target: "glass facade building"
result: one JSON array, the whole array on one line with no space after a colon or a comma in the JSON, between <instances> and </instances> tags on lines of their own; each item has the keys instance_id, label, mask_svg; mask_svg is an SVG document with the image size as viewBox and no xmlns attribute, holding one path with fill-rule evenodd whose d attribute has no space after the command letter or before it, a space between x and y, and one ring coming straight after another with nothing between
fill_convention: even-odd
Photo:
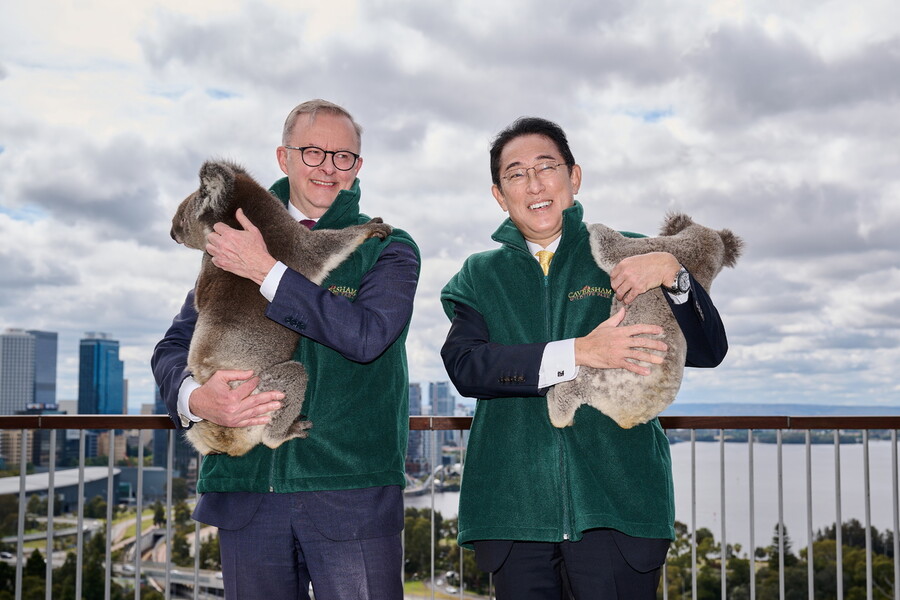
<instances>
[{"instance_id":1,"label":"glass facade building","mask_svg":"<svg viewBox=\"0 0 900 600\"><path fill-rule=\"evenodd\" d=\"M7 329L0 336L0 414L9 415L25 410L27 406L33 402L34 394L35 350L35 337L24 330L18 329Z\"/></svg>"},{"instance_id":2,"label":"glass facade building","mask_svg":"<svg viewBox=\"0 0 900 600\"><path fill-rule=\"evenodd\" d=\"M79 369L78 414L102 414L117 415L125 413L125 387L123 362L119 358L119 341L111 339L107 334L90 332L80 342Z\"/></svg>"}]
</instances>

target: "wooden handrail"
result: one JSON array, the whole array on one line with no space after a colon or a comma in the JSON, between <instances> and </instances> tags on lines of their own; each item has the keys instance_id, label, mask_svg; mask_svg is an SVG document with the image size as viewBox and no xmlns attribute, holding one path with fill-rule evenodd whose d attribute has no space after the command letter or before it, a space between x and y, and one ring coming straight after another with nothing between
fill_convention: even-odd
<instances>
[{"instance_id":1,"label":"wooden handrail","mask_svg":"<svg viewBox=\"0 0 900 600\"><path fill-rule=\"evenodd\" d=\"M764 430L768 429L807 430L819 429L878 430L900 429L900 416L830 416L661 416L660 421L664 429L747 429ZM174 424L167 415L15 415L11 416L0 416L0 429L175 429ZM472 417L434 416L410 416L410 430L466 430L471 428Z\"/></svg>"}]
</instances>

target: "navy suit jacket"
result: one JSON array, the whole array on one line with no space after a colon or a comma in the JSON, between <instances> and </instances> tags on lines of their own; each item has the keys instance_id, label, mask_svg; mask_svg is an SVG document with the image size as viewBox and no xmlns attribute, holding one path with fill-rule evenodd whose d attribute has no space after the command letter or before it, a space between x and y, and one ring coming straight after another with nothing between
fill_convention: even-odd
<instances>
[{"instance_id":1,"label":"navy suit jacket","mask_svg":"<svg viewBox=\"0 0 900 600\"><path fill-rule=\"evenodd\" d=\"M284 274L275 296L267 308L266 316L285 325L284 315L304 315L301 319L292 319L289 326L300 333L339 352L347 359L358 362L369 362L381 354L402 332L411 316L418 275L418 257L408 244L393 242L386 247L374 265L362 278L356 299L351 303L345 298L334 295L289 268ZM304 504L326 536L332 539L361 539L396 533L402 529L402 493L397 486L356 490L304 492ZM187 369L188 352L197 318L193 289L169 329L154 350L151 366L169 414L179 430L183 428L177 407L178 391L184 379L190 375ZM202 494L193 516L198 521L227 529L237 529L247 524L256 512L263 494L231 492ZM334 327L334 323L342 323L345 327Z\"/></svg>"}]
</instances>

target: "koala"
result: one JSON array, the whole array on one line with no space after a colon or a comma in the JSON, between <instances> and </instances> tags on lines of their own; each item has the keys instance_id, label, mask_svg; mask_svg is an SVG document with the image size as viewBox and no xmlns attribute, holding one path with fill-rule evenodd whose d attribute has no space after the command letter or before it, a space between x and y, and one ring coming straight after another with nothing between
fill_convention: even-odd
<instances>
[{"instance_id":1,"label":"koala","mask_svg":"<svg viewBox=\"0 0 900 600\"><path fill-rule=\"evenodd\" d=\"M239 457L261 442L272 449L293 438L306 438L313 423L300 417L308 376L304 366L291 359L299 339L299 334L267 318L264 314L267 304L255 282L215 267L208 253L204 252L195 289L195 303L198 316L189 351L188 367L198 383L203 384L218 370L253 370L260 380L255 392L279 390L285 393L282 408L272 413L270 422L259 426L230 428L202 420L186 431L186 437L201 454L219 453ZM200 187L181 202L173 218L171 236L177 242L194 249L204 250L214 223L221 222L240 229L235 213L239 207L260 231L271 255L317 284L370 237L386 238L393 230L378 217L366 223L338 230L310 230L292 218L282 202L257 183L242 167L227 161L208 161L199 169Z\"/></svg>"},{"instance_id":2,"label":"koala","mask_svg":"<svg viewBox=\"0 0 900 600\"><path fill-rule=\"evenodd\" d=\"M547 398L551 423L559 428L571 425L579 405L587 404L603 412L624 429L648 422L673 402L680 387L684 368L687 343L662 291L659 287L643 293L628 306L622 326L641 323L661 325L664 331L660 338L665 339L669 349L662 364L652 366L651 375L641 376L624 369L598 369L582 366L574 380L557 384L548 391ZM608 272L624 258L650 252L660 251L672 253L708 293L713 280L724 266L733 267L743 248L743 241L727 229L716 231L695 223L685 214L669 213L657 238L629 238L601 224L588 225L592 254L599 267ZM624 303L614 298L610 314L616 314Z\"/></svg>"}]
</instances>

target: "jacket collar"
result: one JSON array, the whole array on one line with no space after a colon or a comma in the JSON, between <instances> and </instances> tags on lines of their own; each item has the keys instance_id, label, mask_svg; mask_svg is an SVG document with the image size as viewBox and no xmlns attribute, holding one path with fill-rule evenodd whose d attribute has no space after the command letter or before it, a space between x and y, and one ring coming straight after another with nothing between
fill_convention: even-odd
<instances>
[{"instance_id":1,"label":"jacket collar","mask_svg":"<svg viewBox=\"0 0 900 600\"><path fill-rule=\"evenodd\" d=\"M317 222L315 229L339 229L351 225L356 225L360 215L359 206L361 193L358 178L356 178L350 189L340 191L335 200L326 212ZM289 182L287 177L283 177L274 183L268 190L287 206L290 194Z\"/></svg>"},{"instance_id":2,"label":"jacket collar","mask_svg":"<svg viewBox=\"0 0 900 600\"><path fill-rule=\"evenodd\" d=\"M576 199L573 206L563 211L563 222L562 233L558 251L565 250L572 240L575 233L581 227L583 218L583 207ZM493 240L505 245L528 252L526 241L511 219L507 218L492 235Z\"/></svg>"}]
</instances>

